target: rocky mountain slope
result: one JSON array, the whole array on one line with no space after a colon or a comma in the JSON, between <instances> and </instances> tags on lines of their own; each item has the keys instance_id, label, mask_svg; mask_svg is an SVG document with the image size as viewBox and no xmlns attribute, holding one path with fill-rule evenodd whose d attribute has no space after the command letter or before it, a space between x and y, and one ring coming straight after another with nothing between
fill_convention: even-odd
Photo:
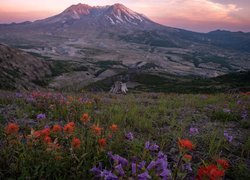
<instances>
[{"instance_id":1,"label":"rocky mountain slope","mask_svg":"<svg viewBox=\"0 0 250 180\"><path fill-rule=\"evenodd\" d=\"M1 44L0 45L0 89L31 89L40 88L41 83L43 82L43 78L47 75L51 75L50 67L50 63L46 62L43 60L36 58L29 54L19 50L15 49L13 49L5 45Z\"/></svg>"}]
</instances>

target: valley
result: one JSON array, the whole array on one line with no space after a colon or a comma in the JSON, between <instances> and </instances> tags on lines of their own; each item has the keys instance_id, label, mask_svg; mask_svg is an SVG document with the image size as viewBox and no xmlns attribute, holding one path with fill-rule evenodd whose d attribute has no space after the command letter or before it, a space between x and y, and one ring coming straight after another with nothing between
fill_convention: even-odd
<instances>
[{"instance_id":1,"label":"valley","mask_svg":"<svg viewBox=\"0 0 250 180\"><path fill-rule=\"evenodd\" d=\"M247 72L250 68L250 51L249 49L250 37L249 33L233 33L225 31L216 31L209 33L198 33L170 27L163 26L152 21L145 16L135 12L120 4L115 4L111 6L93 7L83 4L77 4L68 8L61 13L55 16L33 22L27 22L18 24L0 25L0 42L14 48L18 48L34 56L52 64L52 70L56 71L52 76L46 80L46 87L57 90L63 90L68 89L77 91L93 85L108 79L108 81L122 80L134 84L139 82L133 82L133 78L129 78L131 73L153 75L162 78L171 75L178 77L186 77L211 78L231 73L240 72ZM229 43L230 37L235 44L234 46ZM95 87L100 90L103 87ZM241 50L237 49L242 46Z\"/></svg>"}]
</instances>

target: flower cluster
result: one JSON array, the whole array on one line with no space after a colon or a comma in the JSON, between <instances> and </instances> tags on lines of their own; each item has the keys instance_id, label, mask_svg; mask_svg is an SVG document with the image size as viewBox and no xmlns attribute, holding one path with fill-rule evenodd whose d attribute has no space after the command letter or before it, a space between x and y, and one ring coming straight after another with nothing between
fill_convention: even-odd
<instances>
[{"instance_id":1,"label":"flower cluster","mask_svg":"<svg viewBox=\"0 0 250 180\"><path fill-rule=\"evenodd\" d=\"M214 180L222 178L225 174L225 170L227 170L229 166L229 162L223 159L218 159L217 162L217 164L211 164L207 166L202 166L198 169L198 173L197 178L198 180L209 179Z\"/></svg>"},{"instance_id":2,"label":"flower cluster","mask_svg":"<svg viewBox=\"0 0 250 180\"><path fill-rule=\"evenodd\" d=\"M31 145L35 143L36 144L46 145L50 150L53 147L60 147L59 142L61 140L63 146L67 147L71 147L73 149L79 149L82 145L80 138L75 137L76 131L75 132L76 127L76 123L72 121L63 125L59 124L55 124L50 126L46 126L42 129L35 130L31 127L31 133L23 135L26 139L22 142L27 142L27 144ZM112 139L114 133L118 132L118 125L114 124L114 123L109 126L110 127L105 129L96 124L92 124L94 125L89 124L90 120L90 116L86 113L85 113L79 118L83 125L81 128L87 135L88 133L94 137L96 145L103 149L105 148L108 142L107 141L106 136ZM19 125L15 123L9 123L5 128L5 133L8 135L18 135L19 129ZM42 119L46 118L46 114L38 114L36 119ZM109 133L107 136L107 131Z\"/></svg>"},{"instance_id":3,"label":"flower cluster","mask_svg":"<svg viewBox=\"0 0 250 180\"><path fill-rule=\"evenodd\" d=\"M147 170L155 169L157 175L163 179L167 179L171 177L171 171L168 166L167 156L165 155L160 151L158 154L157 158L156 160L152 160L148 166L147 165Z\"/></svg>"},{"instance_id":4,"label":"flower cluster","mask_svg":"<svg viewBox=\"0 0 250 180\"><path fill-rule=\"evenodd\" d=\"M125 158L121 156L116 154L114 155L110 152L109 151L108 155L112 162L113 166L112 170L103 169L103 167L100 162L98 166L93 167L90 171L94 174L96 178L112 179L127 178L136 178L142 180L150 179L151 178L150 173L154 175L154 177L160 178L162 179L166 179L171 177L171 172L168 166L167 157L166 155L161 152L158 153L156 158L147 164L146 161L137 162L133 161L130 162Z\"/></svg>"},{"instance_id":5,"label":"flower cluster","mask_svg":"<svg viewBox=\"0 0 250 180\"><path fill-rule=\"evenodd\" d=\"M58 142L54 142L58 140L58 136L56 136L55 135L58 135L60 132L62 135L66 135L65 138L67 139L71 139L71 145L73 149L77 149L80 148L81 140L76 137L72 137L75 128L75 124L74 122L70 122L66 124L65 123L64 127L58 124L53 125L50 129L50 127L45 127L44 129L35 131L34 131L30 134L35 138L34 141L36 141L38 140L42 142L50 147L54 144L54 146L55 144L58 148L59 146ZM53 140L52 136L53 138L55 136L55 137ZM61 136L63 137L65 136Z\"/></svg>"},{"instance_id":6,"label":"flower cluster","mask_svg":"<svg viewBox=\"0 0 250 180\"><path fill-rule=\"evenodd\" d=\"M215 180L224 176L224 171L219 169L216 165L212 164L211 165L205 166L200 167L198 171L197 179L199 180L203 180L203 179L207 178L211 180Z\"/></svg>"},{"instance_id":7,"label":"flower cluster","mask_svg":"<svg viewBox=\"0 0 250 180\"><path fill-rule=\"evenodd\" d=\"M92 135L93 135L97 137L99 137L99 140L98 138L97 142L100 148L105 148L105 147L107 144L107 138L103 137L105 136L105 131L103 130L106 130L98 125L100 124L89 124L89 126L86 125L90 122L91 118L90 117L87 113L85 113L81 116L80 120L86 127L90 127L90 131L91 129ZM114 132L115 134L118 130L118 125L117 125L113 123L109 127L110 133L106 136L110 139L112 139L113 135Z\"/></svg>"}]
</instances>

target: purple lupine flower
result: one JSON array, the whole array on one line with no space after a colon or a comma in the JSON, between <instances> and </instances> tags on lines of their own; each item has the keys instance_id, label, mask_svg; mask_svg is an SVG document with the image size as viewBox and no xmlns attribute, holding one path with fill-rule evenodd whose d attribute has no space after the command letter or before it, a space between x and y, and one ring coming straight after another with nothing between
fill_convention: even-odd
<instances>
[{"instance_id":1,"label":"purple lupine flower","mask_svg":"<svg viewBox=\"0 0 250 180\"><path fill-rule=\"evenodd\" d=\"M102 171L101 172L100 177L104 177L110 174L112 172L110 171L109 171L105 169Z\"/></svg>"},{"instance_id":2,"label":"purple lupine flower","mask_svg":"<svg viewBox=\"0 0 250 180\"><path fill-rule=\"evenodd\" d=\"M227 140L228 142L232 142L233 138L233 136L231 136L226 132L224 132L224 136Z\"/></svg>"},{"instance_id":3,"label":"purple lupine flower","mask_svg":"<svg viewBox=\"0 0 250 180\"><path fill-rule=\"evenodd\" d=\"M151 177L146 170L145 172L138 175L138 179L140 180L144 180L151 179Z\"/></svg>"},{"instance_id":4,"label":"purple lupine flower","mask_svg":"<svg viewBox=\"0 0 250 180\"><path fill-rule=\"evenodd\" d=\"M167 156L165 155L163 154L165 153L159 152L158 155L158 159L156 161L156 169L158 173L162 178L163 179L169 179L167 178L171 175L171 171L168 168Z\"/></svg>"},{"instance_id":5,"label":"purple lupine flower","mask_svg":"<svg viewBox=\"0 0 250 180\"><path fill-rule=\"evenodd\" d=\"M160 158L162 159L157 159L156 163L157 167L157 169L158 171L162 170L167 169L168 164L165 158Z\"/></svg>"},{"instance_id":6,"label":"purple lupine flower","mask_svg":"<svg viewBox=\"0 0 250 180\"><path fill-rule=\"evenodd\" d=\"M94 175L95 174L96 177L99 177L102 172L102 163L99 163L98 167L96 166L91 169L90 168L90 173L91 171Z\"/></svg>"},{"instance_id":7,"label":"purple lupine flower","mask_svg":"<svg viewBox=\"0 0 250 180\"><path fill-rule=\"evenodd\" d=\"M119 158L120 156L115 154L114 156L111 151L110 153L109 151L108 155L112 160L118 163L119 163Z\"/></svg>"},{"instance_id":8,"label":"purple lupine flower","mask_svg":"<svg viewBox=\"0 0 250 180\"><path fill-rule=\"evenodd\" d=\"M128 160L118 155L111 155L112 159L119 164L121 164L123 166L127 166L128 164Z\"/></svg>"},{"instance_id":9,"label":"purple lupine flower","mask_svg":"<svg viewBox=\"0 0 250 180\"><path fill-rule=\"evenodd\" d=\"M228 136L228 138L227 138L229 142L232 142L233 138L233 136Z\"/></svg>"},{"instance_id":10,"label":"purple lupine flower","mask_svg":"<svg viewBox=\"0 0 250 180\"><path fill-rule=\"evenodd\" d=\"M123 169L121 164L117 164L119 165L115 166L115 170L119 173L120 176L124 176L125 174L124 170Z\"/></svg>"},{"instance_id":11,"label":"purple lupine flower","mask_svg":"<svg viewBox=\"0 0 250 180\"><path fill-rule=\"evenodd\" d=\"M165 168L165 170L164 168L161 174L160 172L160 176L163 177L169 177L171 175L171 171L169 169Z\"/></svg>"},{"instance_id":12,"label":"purple lupine flower","mask_svg":"<svg viewBox=\"0 0 250 180\"><path fill-rule=\"evenodd\" d=\"M128 160L120 156L119 157L119 163L123 166L127 166L128 164Z\"/></svg>"},{"instance_id":13,"label":"purple lupine flower","mask_svg":"<svg viewBox=\"0 0 250 180\"><path fill-rule=\"evenodd\" d=\"M38 114L36 118L39 119L45 119L46 117L46 115L41 113L42 114Z\"/></svg>"},{"instance_id":14,"label":"purple lupine flower","mask_svg":"<svg viewBox=\"0 0 250 180\"><path fill-rule=\"evenodd\" d=\"M104 177L105 180L118 180L118 177L111 172L112 171L103 170L100 175L100 177Z\"/></svg>"},{"instance_id":15,"label":"purple lupine flower","mask_svg":"<svg viewBox=\"0 0 250 180\"><path fill-rule=\"evenodd\" d=\"M167 156L161 151L159 151L157 157L160 159L164 158L167 159Z\"/></svg>"},{"instance_id":16,"label":"purple lupine flower","mask_svg":"<svg viewBox=\"0 0 250 180\"><path fill-rule=\"evenodd\" d=\"M154 143L153 145L152 143L149 149L151 151L158 151L159 147L158 145Z\"/></svg>"},{"instance_id":17,"label":"purple lupine flower","mask_svg":"<svg viewBox=\"0 0 250 180\"><path fill-rule=\"evenodd\" d=\"M110 150L107 154L109 158L112 158L113 154L112 150L111 152Z\"/></svg>"},{"instance_id":18,"label":"purple lupine flower","mask_svg":"<svg viewBox=\"0 0 250 180\"><path fill-rule=\"evenodd\" d=\"M198 128L194 128L192 126L189 130L189 133L193 135L193 134L197 134L198 132Z\"/></svg>"},{"instance_id":19,"label":"purple lupine flower","mask_svg":"<svg viewBox=\"0 0 250 180\"><path fill-rule=\"evenodd\" d=\"M191 163L185 163L183 166L185 170L186 170L190 172L192 172L192 170Z\"/></svg>"},{"instance_id":20,"label":"purple lupine flower","mask_svg":"<svg viewBox=\"0 0 250 180\"><path fill-rule=\"evenodd\" d=\"M243 120L247 119L248 115L248 114L247 110L244 110L241 114L242 119L245 119Z\"/></svg>"},{"instance_id":21,"label":"purple lupine flower","mask_svg":"<svg viewBox=\"0 0 250 180\"><path fill-rule=\"evenodd\" d=\"M153 159L147 167L147 170L150 170L156 166L156 163Z\"/></svg>"},{"instance_id":22,"label":"purple lupine flower","mask_svg":"<svg viewBox=\"0 0 250 180\"><path fill-rule=\"evenodd\" d=\"M141 170L145 168L146 162L147 161L143 161L138 164L138 168Z\"/></svg>"},{"instance_id":23,"label":"purple lupine flower","mask_svg":"<svg viewBox=\"0 0 250 180\"><path fill-rule=\"evenodd\" d=\"M148 140L145 144L145 149L148 150L153 151L157 151L159 148L159 146L155 143L150 144L150 143Z\"/></svg>"},{"instance_id":24,"label":"purple lupine flower","mask_svg":"<svg viewBox=\"0 0 250 180\"><path fill-rule=\"evenodd\" d=\"M148 150L149 150L150 146L150 142L148 140L145 144L145 149Z\"/></svg>"},{"instance_id":25,"label":"purple lupine flower","mask_svg":"<svg viewBox=\"0 0 250 180\"><path fill-rule=\"evenodd\" d=\"M230 109L224 108L223 111L225 113L230 113L232 111Z\"/></svg>"},{"instance_id":26,"label":"purple lupine flower","mask_svg":"<svg viewBox=\"0 0 250 180\"><path fill-rule=\"evenodd\" d=\"M105 180L118 180L119 178L114 174L110 172L110 173L105 176Z\"/></svg>"},{"instance_id":27,"label":"purple lupine flower","mask_svg":"<svg viewBox=\"0 0 250 180\"><path fill-rule=\"evenodd\" d=\"M126 139L131 141L135 138L134 137L132 132L130 132L126 134L125 137Z\"/></svg>"},{"instance_id":28,"label":"purple lupine flower","mask_svg":"<svg viewBox=\"0 0 250 180\"><path fill-rule=\"evenodd\" d=\"M136 173L136 163L131 163L132 169L132 175L135 175Z\"/></svg>"},{"instance_id":29,"label":"purple lupine flower","mask_svg":"<svg viewBox=\"0 0 250 180\"><path fill-rule=\"evenodd\" d=\"M95 168L94 166L91 170L90 168L90 172L91 172L97 176L99 176L100 175L102 171L100 169L95 166Z\"/></svg>"},{"instance_id":30,"label":"purple lupine flower","mask_svg":"<svg viewBox=\"0 0 250 180\"><path fill-rule=\"evenodd\" d=\"M238 100L237 103L238 105L241 104L241 100Z\"/></svg>"}]
</instances>

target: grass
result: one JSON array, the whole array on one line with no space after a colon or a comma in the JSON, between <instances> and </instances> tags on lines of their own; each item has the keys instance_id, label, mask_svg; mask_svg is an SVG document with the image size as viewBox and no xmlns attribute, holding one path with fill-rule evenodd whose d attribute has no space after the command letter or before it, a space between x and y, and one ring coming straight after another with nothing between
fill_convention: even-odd
<instances>
[{"instance_id":1,"label":"grass","mask_svg":"<svg viewBox=\"0 0 250 180\"><path fill-rule=\"evenodd\" d=\"M0 119L0 179L10 178L51 179L93 179L95 174L88 171L100 162L118 176L118 172L111 169L116 166L106 153L110 151L127 159L130 164L133 157L138 164L144 159L147 165L156 158L156 152L151 152L144 147L146 141L159 145L159 149L167 155L168 167L172 173L172 179L176 178L196 176L200 165L215 163L215 159L222 158L230 162L230 168L225 172L227 178L247 177L249 154L249 127L242 127L241 123L242 119L241 114L244 111L250 112L249 96L243 95L218 94L214 95L174 94L151 93L131 94L126 96L101 93L94 94L90 93L67 93L69 94L37 92L24 93L18 96L11 92L1 92L0 105L1 114ZM75 122L74 130L70 135L66 132L53 132L53 127L56 123L64 127L70 122ZM50 129L51 144L45 142L43 138L35 137L33 133L46 127ZM193 170L189 172L181 168L187 161L181 158L185 152L192 155L191 165ZM179 139L189 139L195 146L194 150L183 149L177 144ZM6 134L6 127L10 121L19 125L19 133ZM123 167L126 174L124 178L134 177L129 166ZM100 135L95 134L93 130L93 124L102 127ZM80 140L80 146L75 148L72 143L74 136ZM90 120L85 124L81 117L85 112L90 116ZM124 137L128 132L133 132L134 140L129 141ZM229 143L223 134L225 130L234 140ZM198 128L198 133L190 134L189 127ZM105 138L107 144L102 146L98 142L100 138ZM157 178L154 169L148 172L152 178ZM109 128L114 123L118 128L115 132ZM38 120L37 115L43 113L46 117ZM59 145L59 148L51 147L53 145ZM224 113L226 107L230 111ZM215 116L214 112L221 112Z\"/></svg>"}]
</instances>

